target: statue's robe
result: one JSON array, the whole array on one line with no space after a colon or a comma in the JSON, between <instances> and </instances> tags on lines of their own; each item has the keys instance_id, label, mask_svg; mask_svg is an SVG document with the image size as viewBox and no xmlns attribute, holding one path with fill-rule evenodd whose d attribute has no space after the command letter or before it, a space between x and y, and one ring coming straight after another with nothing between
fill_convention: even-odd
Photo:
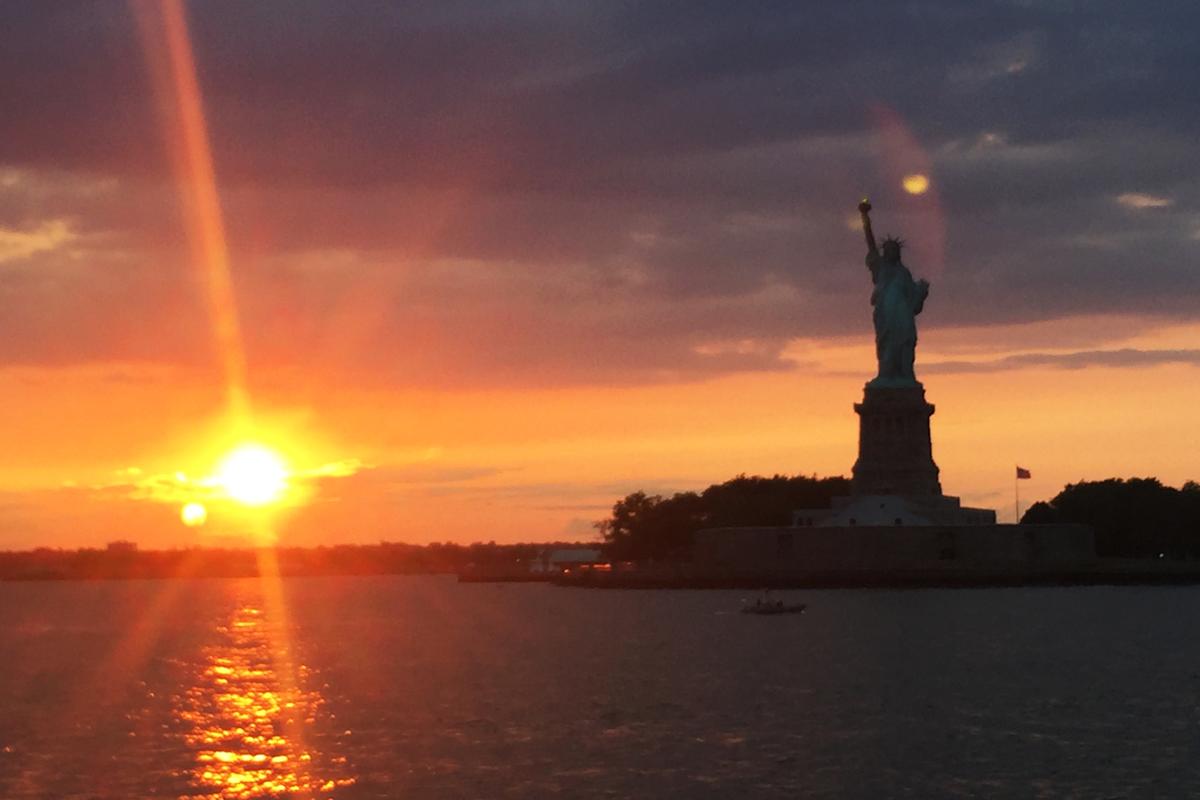
<instances>
[{"instance_id":1,"label":"statue's robe","mask_svg":"<svg viewBox=\"0 0 1200 800\"><path fill-rule=\"evenodd\" d=\"M917 341L915 318L921 311L928 292L928 285L915 282L909 270L899 261L886 261L878 252L867 255L867 265L871 272L874 285L871 297L878 363L878 375L868 385L884 387L917 386L914 371L915 349Z\"/></svg>"}]
</instances>

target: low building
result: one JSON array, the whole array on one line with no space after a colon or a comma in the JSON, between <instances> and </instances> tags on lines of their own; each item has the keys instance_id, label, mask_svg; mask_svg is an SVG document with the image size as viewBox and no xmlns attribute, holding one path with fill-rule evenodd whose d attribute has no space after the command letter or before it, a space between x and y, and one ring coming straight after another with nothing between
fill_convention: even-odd
<instances>
[{"instance_id":1,"label":"low building","mask_svg":"<svg viewBox=\"0 0 1200 800\"><path fill-rule=\"evenodd\" d=\"M859 496L833 498L832 508L795 510L791 521L794 527L923 526L937 525L963 526L996 524L995 510L962 506L958 497L943 495L920 496L882 495L857 495Z\"/></svg>"},{"instance_id":2,"label":"low building","mask_svg":"<svg viewBox=\"0 0 1200 800\"><path fill-rule=\"evenodd\" d=\"M543 551L540 558L534 561L530 567L531 571L553 574L561 573L565 571L587 567L593 567L607 562L600 550L592 548L563 548Z\"/></svg>"}]
</instances>

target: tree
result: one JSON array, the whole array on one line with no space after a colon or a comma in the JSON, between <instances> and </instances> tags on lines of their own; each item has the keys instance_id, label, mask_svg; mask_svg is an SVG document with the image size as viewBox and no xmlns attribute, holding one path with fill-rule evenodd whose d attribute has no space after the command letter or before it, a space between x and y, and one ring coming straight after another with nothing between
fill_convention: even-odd
<instances>
[{"instance_id":1,"label":"tree","mask_svg":"<svg viewBox=\"0 0 1200 800\"><path fill-rule=\"evenodd\" d=\"M1200 486L1190 481L1178 490L1164 485L1155 478L1111 479L1070 484L1050 501L1036 503L1022 516L1022 523L1083 523L1095 529L1098 555L1108 557L1156 557L1160 554L1176 558L1200 556Z\"/></svg>"},{"instance_id":2,"label":"tree","mask_svg":"<svg viewBox=\"0 0 1200 800\"><path fill-rule=\"evenodd\" d=\"M690 546L690 536L700 521L702 514L698 496L691 492L677 494L668 499L657 495L649 496L640 491L631 494L614 504L612 517L595 524L608 545L611 557L622 560L638 558L665 558L678 556Z\"/></svg>"},{"instance_id":3,"label":"tree","mask_svg":"<svg viewBox=\"0 0 1200 800\"><path fill-rule=\"evenodd\" d=\"M804 508L829 508L832 497L849 494L849 481L841 477L825 478L777 475L768 478L743 474L721 484L710 486L701 493L685 492L666 498L659 495L649 496L639 490L614 503L612 517L595 524L606 542L610 557L621 560L640 559L686 558L690 551L695 531L709 527L760 526L790 526L793 510Z\"/></svg>"}]
</instances>

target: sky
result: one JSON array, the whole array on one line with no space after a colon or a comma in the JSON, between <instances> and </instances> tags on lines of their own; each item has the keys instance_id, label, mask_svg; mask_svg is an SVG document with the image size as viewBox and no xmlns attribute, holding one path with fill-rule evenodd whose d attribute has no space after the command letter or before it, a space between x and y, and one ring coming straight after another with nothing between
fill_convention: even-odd
<instances>
[{"instance_id":1,"label":"sky","mask_svg":"<svg viewBox=\"0 0 1200 800\"><path fill-rule=\"evenodd\" d=\"M856 402L874 369L869 277L855 204L870 195L876 231L904 237L906 265L933 285L919 323L917 374L934 406L933 444L944 491L1012 520L1018 487L1022 508L1079 480L1153 475L1172 485L1200 477L1200 440L1193 410L1200 387L1200 174L1194 144L1200 121L1200 8L1185 2L687 2L204 2L183 7L140 1L6 4L0 11L0 442L0 549L93 546L124 538L149 548L250 542L264 530L283 543L584 540L623 494L696 490L741 473L848 475L857 450ZM280 502L248 510L222 494L221 459L247 441L269 448L287 465L287 492ZM183 525L181 506L205 505L205 525ZM1016 485L1015 464L1034 476Z\"/></svg>"}]
</instances>

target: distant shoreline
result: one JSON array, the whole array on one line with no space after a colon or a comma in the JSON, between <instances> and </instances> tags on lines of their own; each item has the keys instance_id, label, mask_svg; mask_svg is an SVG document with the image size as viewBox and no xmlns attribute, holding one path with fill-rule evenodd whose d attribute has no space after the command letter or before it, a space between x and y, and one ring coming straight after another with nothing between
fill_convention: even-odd
<instances>
[{"instance_id":1,"label":"distant shoreline","mask_svg":"<svg viewBox=\"0 0 1200 800\"><path fill-rule=\"evenodd\" d=\"M255 577L265 573L289 577L320 576L418 575L457 575L471 568L507 571L527 569L546 549L581 546L575 543L464 544L436 543L425 545L383 542L376 544L263 548L195 548L183 550L141 550L131 542L114 542L104 549L92 548L69 550L42 548L25 551L0 551L0 581L88 581L144 579L232 578Z\"/></svg>"},{"instance_id":2,"label":"distant shoreline","mask_svg":"<svg viewBox=\"0 0 1200 800\"><path fill-rule=\"evenodd\" d=\"M557 586L598 589L839 589L866 588L893 589L916 588L971 588L1037 586L1160 585L1181 585L1200 584L1200 561L1176 561L1129 559L1104 559L1087 567L1039 570L1000 567L974 568L815 571L807 572L715 572L690 569L685 565L664 565L658 569L609 572L583 571L556 577L552 582Z\"/></svg>"}]
</instances>

